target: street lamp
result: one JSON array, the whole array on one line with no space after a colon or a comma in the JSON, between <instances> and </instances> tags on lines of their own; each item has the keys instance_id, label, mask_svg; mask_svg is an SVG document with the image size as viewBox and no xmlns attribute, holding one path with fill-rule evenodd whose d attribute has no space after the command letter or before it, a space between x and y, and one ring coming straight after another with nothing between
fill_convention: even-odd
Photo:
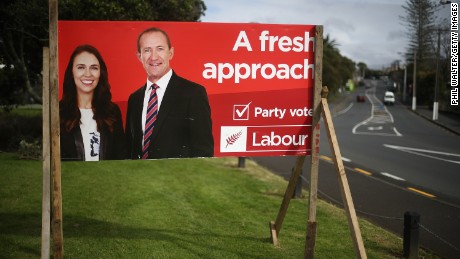
<instances>
[{"instance_id":1,"label":"street lamp","mask_svg":"<svg viewBox=\"0 0 460 259\"><path fill-rule=\"evenodd\" d=\"M403 93L402 101L405 105L406 101L406 96L407 80L407 62L403 64L404 73L403 86L403 91L402 95ZM403 53L402 52L398 52L398 54L403 55Z\"/></svg>"}]
</instances>

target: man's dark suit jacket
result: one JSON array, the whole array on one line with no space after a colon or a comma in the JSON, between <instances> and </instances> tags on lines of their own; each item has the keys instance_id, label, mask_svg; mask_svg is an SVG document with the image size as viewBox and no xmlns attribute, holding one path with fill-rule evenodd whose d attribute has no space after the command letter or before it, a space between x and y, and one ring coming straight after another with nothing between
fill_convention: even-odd
<instances>
[{"instance_id":1,"label":"man's dark suit jacket","mask_svg":"<svg viewBox=\"0 0 460 259\"><path fill-rule=\"evenodd\" d=\"M212 133L212 126L210 106L205 88L200 85L180 77L173 72L162 101L151 138L149 148L149 159L166 158L199 157L212 157L214 153L214 143ZM146 86L145 85L130 95L128 102L125 131L126 135L126 143L128 152L127 157L131 159L140 159L143 141L142 120L142 113L144 97Z\"/></svg>"},{"instance_id":2,"label":"man's dark suit jacket","mask_svg":"<svg viewBox=\"0 0 460 259\"><path fill-rule=\"evenodd\" d=\"M124 144L124 134L121 113L117 105L116 114L116 122L112 133L108 130L103 130L99 133L101 134L99 156L99 160L116 160L125 159L124 155L126 152L126 148ZM85 153L82 134L79 125L70 132L66 132L61 129L60 136L61 160L66 161L85 161Z\"/></svg>"}]
</instances>

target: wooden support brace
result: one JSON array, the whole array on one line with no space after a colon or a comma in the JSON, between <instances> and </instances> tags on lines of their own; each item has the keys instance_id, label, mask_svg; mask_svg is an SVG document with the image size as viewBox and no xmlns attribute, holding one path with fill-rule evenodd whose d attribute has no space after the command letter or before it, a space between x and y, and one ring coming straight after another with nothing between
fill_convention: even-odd
<instances>
[{"instance_id":1,"label":"wooden support brace","mask_svg":"<svg viewBox=\"0 0 460 259\"><path fill-rule=\"evenodd\" d=\"M305 156L298 156L297 159L296 164L291 175L286 191L275 222L270 222L271 239L274 245L278 245L278 236L286 214L289 206L290 201L292 198L295 191L295 188L301 172L305 158Z\"/></svg>"},{"instance_id":2,"label":"wooden support brace","mask_svg":"<svg viewBox=\"0 0 460 259\"><path fill-rule=\"evenodd\" d=\"M329 142L333 155L334 164L335 164L345 210L347 217L349 226L352 236L355 253L356 258L367 258L355 210L354 205L352 199L351 193L345 171L337 139L330 112L326 98L322 98L322 110L323 108L322 116L325 124Z\"/></svg>"},{"instance_id":3,"label":"wooden support brace","mask_svg":"<svg viewBox=\"0 0 460 259\"><path fill-rule=\"evenodd\" d=\"M275 223L274 221L270 221L269 226L271 235L271 239L273 244L274 245L278 247L279 245L278 236L276 230Z\"/></svg>"}]
</instances>

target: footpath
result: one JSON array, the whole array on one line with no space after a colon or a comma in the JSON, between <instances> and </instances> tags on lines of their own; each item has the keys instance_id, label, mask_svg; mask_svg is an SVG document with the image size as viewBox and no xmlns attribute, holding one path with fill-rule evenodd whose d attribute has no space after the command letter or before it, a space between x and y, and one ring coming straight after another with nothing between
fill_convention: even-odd
<instances>
[{"instance_id":1,"label":"footpath","mask_svg":"<svg viewBox=\"0 0 460 259\"><path fill-rule=\"evenodd\" d=\"M460 136L460 114L458 114L450 112L441 112L443 111L438 112L438 118L437 120L433 120L433 110L426 106L418 106L413 112L426 119L446 129L447 130ZM412 106L408 106L406 107L412 111Z\"/></svg>"},{"instance_id":2,"label":"footpath","mask_svg":"<svg viewBox=\"0 0 460 259\"><path fill-rule=\"evenodd\" d=\"M404 105L407 109L441 127L455 134L460 136L460 113L447 112L441 111L438 112L438 119L433 121L433 110L426 106L418 106L413 111L411 105L409 105L398 103ZM349 103L355 100L357 92L346 92L339 95L329 102L330 108L333 115L338 112L346 108Z\"/></svg>"}]
</instances>

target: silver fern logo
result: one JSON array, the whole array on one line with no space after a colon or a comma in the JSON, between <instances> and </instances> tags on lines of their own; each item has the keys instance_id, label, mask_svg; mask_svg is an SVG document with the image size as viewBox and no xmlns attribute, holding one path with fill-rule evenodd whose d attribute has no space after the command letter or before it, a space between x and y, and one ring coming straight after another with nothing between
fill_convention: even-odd
<instances>
[{"instance_id":1,"label":"silver fern logo","mask_svg":"<svg viewBox=\"0 0 460 259\"><path fill-rule=\"evenodd\" d=\"M221 126L221 131L220 152L245 152L247 143L247 127L243 126Z\"/></svg>"},{"instance_id":2,"label":"silver fern logo","mask_svg":"<svg viewBox=\"0 0 460 259\"><path fill-rule=\"evenodd\" d=\"M238 139L242 134L242 131L241 131L237 133L232 135L226 139L227 144L226 149L228 146L229 145L233 145Z\"/></svg>"}]
</instances>

